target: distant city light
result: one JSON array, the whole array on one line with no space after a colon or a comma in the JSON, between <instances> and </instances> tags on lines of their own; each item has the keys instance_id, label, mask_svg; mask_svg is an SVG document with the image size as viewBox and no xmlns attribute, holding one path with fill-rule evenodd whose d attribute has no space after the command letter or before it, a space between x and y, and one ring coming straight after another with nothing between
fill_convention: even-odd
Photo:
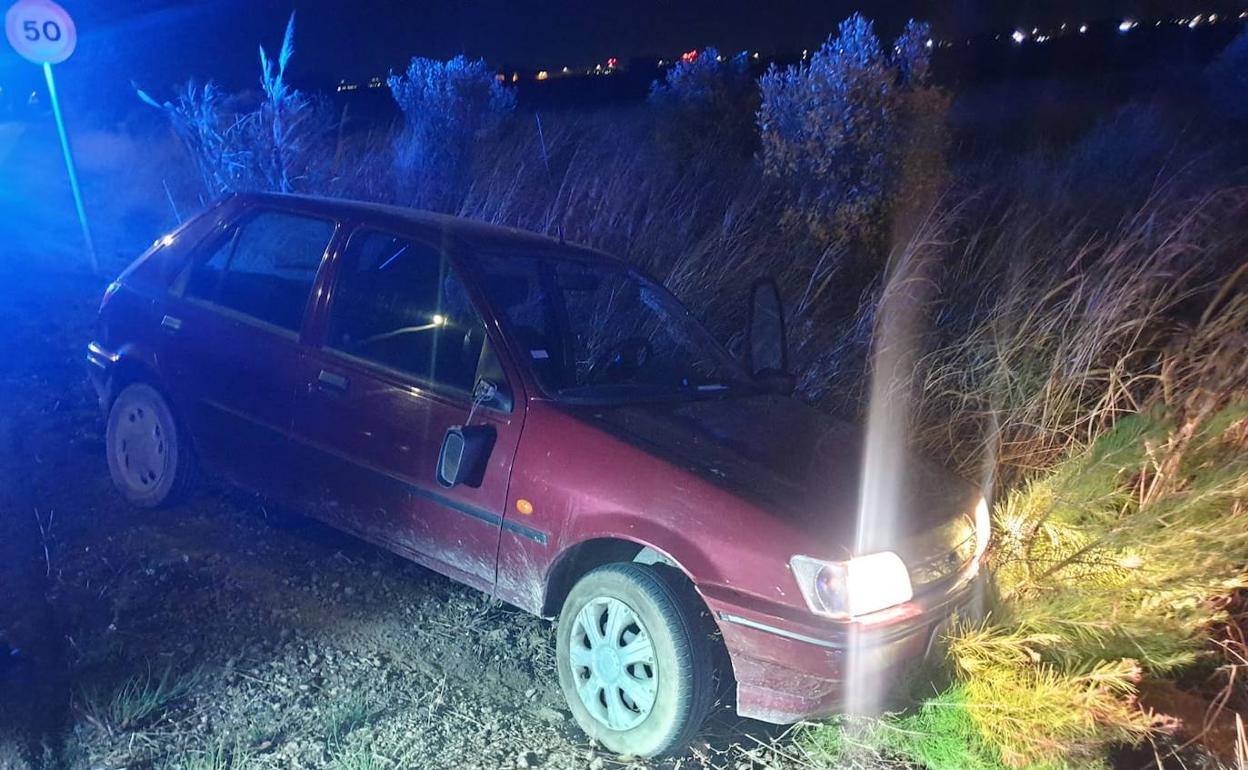
<instances>
[{"instance_id":1,"label":"distant city light","mask_svg":"<svg viewBox=\"0 0 1248 770\"><path fill-rule=\"evenodd\" d=\"M1062 22L1056 27L1050 27L1051 33L1042 35L1039 27L1033 27L1030 32L1020 28L1008 34L1014 44L1022 44L1030 40L1038 44L1046 43L1070 29L1076 29L1080 35L1088 34L1090 27L1088 23L1080 23L1077 27L1067 22ZM1180 18L1153 19L1154 26L1160 27L1164 24L1183 25L1193 29L1206 24L1217 24L1220 18L1216 12ZM609 57L605 65L597 64L590 68L573 70L568 66L563 66L556 71L561 75L582 74L586 75L605 74L618 70L621 66L617 57ZM335 86L336 92L350 92L362 88L379 89L387 84L382 77L373 77L359 84L342 78ZM1146 23L1132 18L1123 18L1117 26L1118 32L1124 34ZM702 53L697 49L691 49L678 55L678 61L688 63L696 61ZM507 73L496 73L496 81L518 83L520 79L520 72ZM924 41L924 48L952 47L953 43L929 38ZM745 50L740 54L757 61L761 59L761 52ZM546 80L552 77L549 70L539 70L534 77L538 80ZM671 65L674 60L658 59L657 64L660 68ZM804 62L811 57L810 49L802 49L801 58ZM1238 20L1248 20L1248 9L1238 14ZM728 60L726 56L717 54L717 61L722 62ZM1000 41L1004 35L996 34L992 38ZM37 99L37 94L31 93L32 102ZM964 43L969 46L974 43L969 39Z\"/></svg>"}]
</instances>

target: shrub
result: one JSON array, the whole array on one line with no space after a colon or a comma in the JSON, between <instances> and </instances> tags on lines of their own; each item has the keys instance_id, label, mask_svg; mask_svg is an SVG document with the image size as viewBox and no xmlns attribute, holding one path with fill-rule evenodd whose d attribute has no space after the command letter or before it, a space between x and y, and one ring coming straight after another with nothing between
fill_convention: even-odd
<instances>
[{"instance_id":1,"label":"shrub","mask_svg":"<svg viewBox=\"0 0 1248 770\"><path fill-rule=\"evenodd\" d=\"M388 80L390 90L404 117L403 128L394 141L394 158L402 202L416 207L450 211L458 207L467 186L474 144L498 127L501 118L514 109L514 94L499 83L483 60L470 61L461 55L446 62L414 57L403 75L391 75Z\"/></svg>"},{"instance_id":2,"label":"shrub","mask_svg":"<svg viewBox=\"0 0 1248 770\"><path fill-rule=\"evenodd\" d=\"M908 120L916 133L921 125L944 123L940 100L906 97L926 84L928 69L927 25L910 22L889 56L884 52L870 22L857 13L848 18L808 62L781 70L773 66L760 81L762 95L757 120L761 135L761 160L766 173L785 181L794 198L786 216L791 223L799 224L827 244L846 237L880 246L887 235L889 196L897 190Z\"/></svg>"},{"instance_id":3,"label":"shrub","mask_svg":"<svg viewBox=\"0 0 1248 770\"><path fill-rule=\"evenodd\" d=\"M144 102L164 112L174 133L182 143L195 167L207 199L214 198L237 187L241 178L246 174L250 160L240 141L240 126L237 121L228 119L225 113L223 94L211 80L201 87L193 80L189 80L172 101L158 102L145 91L136 87L137 94Z\"/></svg>"},{"instance_id":4,"label":"shrub","mask_svg":"<svg viewBox=\"0 0 1248 770\"><path fill-rule=\"evenodd\" d=\"M252 187L283 193L299 191L320 191L328 171L329 137L334 124L321 105L300 91L291 87L286 79L286 68L294 52L295 14L291 12L278 58L274 61L268 57L262 45L259 49L263 97L256 109L242 118L251 150Z\"/></svg>"},{"instance_id":5,"label":"shrub","mask_svg":"<svg viewBox=\"0 0 1248 770\"><path fill-rule=\"evenodd\" d=\"M985 738L998 747L1007 764L1091 762L1104 756L1107 745L1141 739L1159 724L1136 705L1135 696L1141 677L1164 677L1192 664L1203 655L1212 625L1224 617L1211 600L1248 584L1248 539L1243 536L1248 495L1248 405L1233 402L1181 422L1163 409L1121 420L1086 448L1072 453L1050 471L1009 494L996 512L997 543L992 558L1005 607L989 625L954 634L950 653L976 710L971 711Z\"/></svg>"},{"instance_id":6,"label":"shrub","mask_svg":"<svg viewBox=\"0 0 1248 770\"><path fill-rule=\"evenodd\" d=\"M994 767L1088 768L1104 766L1111 746L1137 742L1168 726L1164 718L1141 708L1136 699L1141 680L1171 676L1210 655L1209 636L1227 615L1217 598L1248 586L1248 537L1243 536L1248 500L1248 404L1242 400L1243 387L1222 391L1198 413L1161 407L1120 420L1086 447L1073 450L1050 470L1009 493L993 514L995 538L991 558L1002 602L986 624L957 627L947 640L957 682L949 690L924 702L915 713L865 722L845 738L827 734L844 726L818 728L806 740L819 750L870 751L918 762L929 768Z\"/></svg>"},{"instance_id":7,"label":"shrub","mask_svg":"<svg viewBox=\"0 0 1248 770\"><path fill-rule=\"evenodd\" d=\"M663 81L653 83L648 100L657 122L657 138L678 162L698 161L718 163L750 159L756 148L758 139L752 116L758 108L759 94L758 84L750 74L748 56L744 51L728 59L721 56L714 47L703 50L691 60L679 60L667 72Z\"/></svg>"},{"instance_id":8,"label":"shrub","mask_svg":"<svg viewBox=\"0 0 1248 770\"><path fill-rule=\"evenodd\" d=\"M208 200L233 191L315 192L323 190L330 172L328 160L333 154L329 146L333 123L323 105L287 84L286 68L294 52L295 17L292 12L285 31L282 47L276 60L270 59L262 45L260 51L262 97L256 102L238 97L226 97L211 80L201 87L190 80L174 100L159 102L137 86L137 94L144 102L163 111L194 164Z\"/></svg>"}]
</instances>

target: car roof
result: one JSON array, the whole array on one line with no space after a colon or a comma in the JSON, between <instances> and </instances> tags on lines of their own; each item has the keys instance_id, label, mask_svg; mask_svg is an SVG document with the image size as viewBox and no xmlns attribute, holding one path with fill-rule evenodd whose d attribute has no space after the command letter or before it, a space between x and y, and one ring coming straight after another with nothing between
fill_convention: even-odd
<instances>
[{"instance_id":1,"label":"car roof","mask_svg":"<svg viewBox=\"0 0 1248 770\"><path fill-rule=\"evenodd\" d=\"M469 219L399 206L345 199L304 195L268 193L240 193L235 196L243 205L268 203L337 219L353 219L363 224L417 235L434 241L449 237L467 246L468 250L501 254L538 251L544 255L621 265L621 260L597 249L564 243L556 239L529 231Z\"/></svg>"}]
</instances>

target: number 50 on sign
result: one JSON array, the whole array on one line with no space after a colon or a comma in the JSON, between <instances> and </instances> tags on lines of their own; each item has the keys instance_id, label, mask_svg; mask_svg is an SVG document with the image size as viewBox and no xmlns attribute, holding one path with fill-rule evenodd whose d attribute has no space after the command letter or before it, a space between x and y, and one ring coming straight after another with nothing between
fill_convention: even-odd
<instances>
[{"instance_id":1,"label":"number 50 on sign","mask_svg":"<svg viewBox=\"0 0 1248 770\"><path fill-rule=\"evenodd\" d=\"M26 59L39 64L56 64L65 61L73 52L76 45L76 30L72 19L64 9L50 0L20 0L7 11L5 22L7 38L15 50Z\"/></svg>"}]
</instances>

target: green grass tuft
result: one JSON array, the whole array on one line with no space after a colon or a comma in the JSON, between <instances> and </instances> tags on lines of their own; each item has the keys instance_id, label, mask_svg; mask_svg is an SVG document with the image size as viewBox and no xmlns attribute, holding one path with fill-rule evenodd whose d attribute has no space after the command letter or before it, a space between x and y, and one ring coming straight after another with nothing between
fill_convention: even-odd
<instances>
[{"instance_id":1,"label":"green grass tuft","mask_svg":"<svg viewBox=\"0 0 1248 770\"><path fill-rule=\"evenodd\" d=\"M143 674L130 677L118 688L110 692L98 687L82 689L79 694L79 702L84 713L96 724L108 732L129 730L145 726L157 720L172 703L184 697L197 686L201 678L199 670L177 675L168 667L155 677L150 669Z\"/></svg>"}]
</instances>

